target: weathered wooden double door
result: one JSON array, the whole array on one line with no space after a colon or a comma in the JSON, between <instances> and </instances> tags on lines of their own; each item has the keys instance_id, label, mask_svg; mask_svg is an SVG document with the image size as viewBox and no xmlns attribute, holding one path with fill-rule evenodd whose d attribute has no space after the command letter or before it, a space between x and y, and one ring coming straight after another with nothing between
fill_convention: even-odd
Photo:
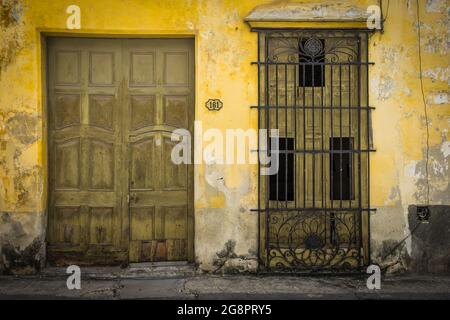
<instances>
[{"instance_id":1,"label":"weathered wooden double door","mask_svg":"<svg viewBox=\"0 0 450 320\"><path fill-rule=\"evenodd\" d=\"M48 41L48 140L49 180L48 262L55 264L110 264L126 262L193 260L193 238L192 167L185 164L175 165L171 160L172 147L179 142L171 140L172 130L180 128L192 129L194 110L194 48L192 39L102 39L52 38Z\"/></svg>"}]
</instances>

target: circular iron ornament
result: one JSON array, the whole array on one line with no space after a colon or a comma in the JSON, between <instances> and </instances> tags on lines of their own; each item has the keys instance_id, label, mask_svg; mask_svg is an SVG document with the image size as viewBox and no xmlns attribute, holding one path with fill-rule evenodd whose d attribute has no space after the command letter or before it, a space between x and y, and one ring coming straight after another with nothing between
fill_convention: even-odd
<instances>
[{"instance_id":1,"label":"circular iron ornament","mask_svg":"<svg viewBox=\"0 0 450 320\"><path fill-rule=\"evenodd\" d=\"M304 47L304 49L305 53L311 56L317 56L321 51L322 53L323 47L322 43L319 39L315 38L310 38L305 42Z\"/></svg>"},{"instance_id":2,"label":"circular iron ornament","mask_svg":"<svg viewBox=\"0 0 450 320\"><path fill-rule=\"evenodd\" d=\"M324 244L320 236L316 234L310 234L305 237L304 241L306 248L313 250L316 250L321 248L325 245Z\"/></svg>"},{"instance_id":3,"label":"circular iron ornament","mask_svg":"<svg viewBox=\"0 0 450 320\"><path fill-rule=\"evenodd\" d=\"M331 217L329 213L313 214L309 214L304 212L294 213L273 213L268 221L269 225L269 233L268 260L267 265L274 270L280 271L292 272L292 270L304 271L321 270L331 270L336 271L349 270L355 270L361 265L360 256L356 247L359 240L353 237L357 228L354 219L350 219L345 215L332 215L335 222L335 235L331 238L327 230L326 224Z\"/></svg>"},{"instance_id":4,"label":"circular iron ornament","mask_svg":"<svg viewBox=\"0 0 450 320\"><path fill-rule=\"evenodd\" d=\"M206 108L211 111L217 111L223 108L223 102L219 99L208 99L208 100L205 104Z\"/></svg>"}]
</instances>

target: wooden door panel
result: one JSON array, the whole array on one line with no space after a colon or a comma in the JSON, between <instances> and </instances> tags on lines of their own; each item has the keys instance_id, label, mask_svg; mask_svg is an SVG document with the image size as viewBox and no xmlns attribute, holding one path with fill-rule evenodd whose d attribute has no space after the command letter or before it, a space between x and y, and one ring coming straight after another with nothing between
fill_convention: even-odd
<instances>
[{"instance_id":1,"label":"wooden door panel","mask_svg":"<svg viewBox=\"0 0 450 320\"><path fill-rule=\"evenodd\" d=\"M113 241L113 219L114 207L90 207L89 240L89 244L98 245L112 245Z\"/></svg>"},{"instance_id":2,"label":"wooden door panel","mask_svg":"<svg viewBox=\"0 0 450 320\"><path fill-rule=\"evenodd\" d=\"M189 65L191 64L189 60L189 49L180 49L184 51L180 51L179 47L174 42L170 43L162 44L163 55L163 80L165 86L180 86L185 87L189 86L189 75L190 69Z\"/></svg>"},{"instance_id":3,"label":"wooden door panel","mask_svg":"<svg viewBox=\"0 0 450 320\"><path fill-rule=\"evenodd\" d=\"M80 233L81 229L80 222L80 207L73 207L68 206L64 207L56 207L54 215L55 219L58 223L53 226L52 231L50 238L53 243L70 245L71 246L76 246L80 244Z\"/></svg>"},{"instance_id":4,"label":"wooden door panel","mask_svg":"<svg viewBox=\"0 0 450 320\"><path fill-rule=\"evenodd\" d=\"M80 162L81 144L79 138L75 138L59 142L55 142L54 148L55 170L55 190L76 190L80 188Z\"/></svg>"},{"instance_id":5,"label":"wooden door panel","mask_svg":"<svg viewBox=\"0 0 450 320\"><path fill-rule=\"evenodd\" d=\"M55 56L54 59L55 66L54 75L54 80L56 85L70 85L68 86L80 85L81 79L81 51L77 50L72 50L69 45L69 49L68 47L57 49L56 52L49 52L50 54Z\"/></svg>"},{"instance_id":6,"label":"wooden door panel","mask_svg":"<svg viewBox=\"0 0 450 320\"><path fill-rule=\"evenodd\" d=\"M179 261L188 260L188 256L187 247L188 243L185 237L180 239L170 239L166 240L167 254L167 260L175 261Z\"/></svg>"},{"instance_id":7,"label":"wooden door panel","mask_svg":"<svg viewBox=\"0 0 450 320\"><path fill-rule=\"evenodd\" d=\"M81 95L78 93L57 93L55 97L54 123L56 129L62 129L66 127L72 126L76 126L81 124Z\"/></svg>"},{"instance_id":8,"label":"wooden door panel","mask_svg":"<svg viewBox=\"0 0 450 320\"><path fill-rule=\"evenodd\" d=\"M130 86L139 86L150 87L156 85L155 65L156 61L156 55L155 51L137 51L130 53Z\"/></svg>"},{"instance_id":9,"label":"wooden door panel","mask_svg":"<svg viewBox=\"0 0 450 320\"><path fill-rule=\"evenodd\" d=\"M163 190L186 190L187 186L187 165L179 164L174 164L171 159L171 153L173 148L178 142L171 141L170 137L164 137L163 140L161 149L162 155L161 159L162 179L162 186L161 186Z\"/></svg>"},{"instance_id":10,"label":"wooden door panel","mask_svg":"<svg viewBox=\"0 0 450 320\"><path fill-rule=\"evenodd\" d=\"M163 115L162 124L179 128L188 128L188 122L189 118L188 116L189 108L193 106L190 105L190 99L189 95L166 95L163 99Z\"/></svg>"},{"instance_id":11,"label":"wooden door panel","mask_svg":"<svg viewBox=\"0 0 450 320\"><path fill-rule=\"evenodd\" d=\"M89 190L103 190L114 191L115 169L114 144L96 139L90 139L89 158Z\"/></svg>"},{"instance_id":12,"label":"wooden door panel","mask_svg":"<svg viewBox=\"0 0 450 320\"><path fill-rule=\"evenodd\" d=\"M155 125L156 121L156 95L130 95L130 130L133 131L150 126Z\"/></svg>"},{"instance_id":13,"label":"wooden door panel","mask_svg":"<svg viewBox=\"0 0 450 320\"><path fill-rule=\"evenodd\" d=\"M187 206L167 206L161 208L164 230L163 238L168 239L186 239L187 233L186 217L187 215Z\"/></svg>"},{"instance_id":14,"label":"wooden door panel","mask_svg":"<svg viewBox=\"0 0 450 320\"><path fill-rule=\"evenodd\" d=\"M147 241L151 240L155 238L155 206L143 206L139 207L135 206L136 207L131 208L131 241Z\"/></svg>"},{"instance_id":15,"label":"wooden door panel","mask_svg":"<svg viewBox=\"0 0 450 320\"><path fill-rule=\"evenodd\" d=\"M131 142L130 153L130 167L131 171L130 176L130 191L145 190L156 190L158 178L158 172L156 170L156 162L154 137L150 136L135 142Z\"/></svg>"},{"instance_id":16,"label":"wooden door panel","mask_svg":"<svg viewBox=\"0 0 450 320\"><path fill-rule=\"evenodd\" d=\"M97 94L89 94L89 126L98 128L103 129L109 131L114 131L114 115L116 111L115 108L115 95Z\"/></svg>"},{"instance_id":17,"label":"wooden door panel","mask_svg":"<svg viewBox=\"0 0 450 320\"><path fill-rule=\"evenodd\" d=\"M116 77L115 62L117 58L113 51L99 52L95 49L89 52L89 86L113 86L116 84L114 82Z\"/></svg>"}]
</instances>

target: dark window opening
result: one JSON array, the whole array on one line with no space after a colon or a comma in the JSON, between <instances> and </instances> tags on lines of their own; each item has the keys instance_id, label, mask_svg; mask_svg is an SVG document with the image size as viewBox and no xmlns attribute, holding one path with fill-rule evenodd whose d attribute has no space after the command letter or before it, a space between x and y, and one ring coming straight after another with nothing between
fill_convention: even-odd
<instances>
[{"instance_id":1,"label":"dark window opening","mask_svg":"<svg viewBox=\"0 0 450 320\"><path fill-rule=\"evenodd\" d=\"M278 159L279 167L278 172L275 174L270 176L269 180L269 199L276 201L293 201L294 199L294 138L283 138L279 137L279 149L282 153L279 154L279 161ZM283 153L283 151L288 151L291 153Z\"/></svg>"},{"instance_id":2,"label":"dark window opening","mask_svg":"<svg viewBox=\"0 0 450 320\"><path fill-rule=\"evenodd\" d=\"M324 53L314 56L309 55L304 52L305 45L307 40L302 40L301 45L299 57L300 66L299 67L299 82L300 86L305 87L323 87L325 83L325 67L323 64L325 60L325 56ZM324 49L325 42L322 38L320 41ZM305 65L301 63L311 63L313 62L318 64L314 64Z\"/></svg>"},{"instance_id":3,"label":"dark window opening","mask_svg":"<svg viewBox=\"0 0 450 320\"><path fill-rule=\"evenodd\" d=\"M336 138L330 138L330 148L332 151L330 155L330 169L332 182L330 183L331 188L330 192L331 196L331 200L350 200L353 198L352 191L352 175L351 171L352 165L352 150L353 138L347 137L338 137Z\"/></svg>"}]
</instances>

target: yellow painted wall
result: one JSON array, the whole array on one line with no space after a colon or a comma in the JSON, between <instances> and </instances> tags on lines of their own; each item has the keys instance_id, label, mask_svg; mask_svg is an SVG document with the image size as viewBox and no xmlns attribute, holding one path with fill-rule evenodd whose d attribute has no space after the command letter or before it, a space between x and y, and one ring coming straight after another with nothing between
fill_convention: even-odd
<instances>
[{"instance_id":1,"label":"yellow painted wall","mask_svg":"<svg viewBox=\"0 0 450 320\"><path fill-rule=\"evenodd\" d=\"M377 151L372 158L371 177L372 205L379 210L373 217L371 233L374 244L374 254L377 259L383 243L405 237L414 226L408 226L407 217L409 204L427 204L425 179L426 129L425 114L419 78L419 66L416 1L391 1L389 13L383 34L377 34L372 37L370 48L371 58L376 64L373 68L370 76L371 104L377 108L372 118L374 144ZM449 175L449 134L450 110L448 102L449 86L449 55L447 45L448 10L446 1L420 1L422 66L424 78L423 84L429 123L429 158L430 204L450 204ZM406 249L411 252L411 238L406 241Z\"/></svg>"},{"instance_id":2,"label":"yellow painted wall","mask_svg":"<svg viewBox=\"0 0 450 320\"><path fill-rule=\"evenodd\" d=\"M14 13L8 15L8 5L15 0L4 0L1 18L0 76L0 244L11 243L21 251L38 239L45 237L46 187L47 170L46 155L46 118L43 100L42 36L46 34L116 37L191 36L196 38L196 100L195 119L203 121L203 128L216 127L223 131L227 128L257 128L257 112L248 107L257 103L257 68L250 63L256 60L257 38L243 19L258 5L284 6L287 1L229 0L169 0L165 1L143 0L19 0ZM375 62L370 74L370 104L376 108L372 121L374 146L378 151L372 156L371 173L371 190L372 206L378 209L372 220L372 233L375 255L378 247L386 240L399 240L408 230L406 215L408 205L424 203L425 125L419 78L415 1L397 0L391 2L384 32L372 34L370 42L370 60ZM195 247L197 260L203 269L210 269L217 252L223 249L226 242L232 240L236 242L236 254L252 258L256 253L257 219L250 209L256 207L257 191L257 174L255 165L201 165L195 167ZM424 84L430 127L430 158L431 204L449 204L449 132L450 110L448 102L449 60L447 45L447 4L445 0L421 1ZM81 7L81 31L66 30L66 8L73 3ZM377 1L316 1L320 10L330 10L342 4L363 6ZM225 107L218 112L209 112L203 105L208 98L221 98ZM9 21L11 15L17 17L19 21ZM324 23L312 21L319 27Z\"/></svg>"}]
</instances>

